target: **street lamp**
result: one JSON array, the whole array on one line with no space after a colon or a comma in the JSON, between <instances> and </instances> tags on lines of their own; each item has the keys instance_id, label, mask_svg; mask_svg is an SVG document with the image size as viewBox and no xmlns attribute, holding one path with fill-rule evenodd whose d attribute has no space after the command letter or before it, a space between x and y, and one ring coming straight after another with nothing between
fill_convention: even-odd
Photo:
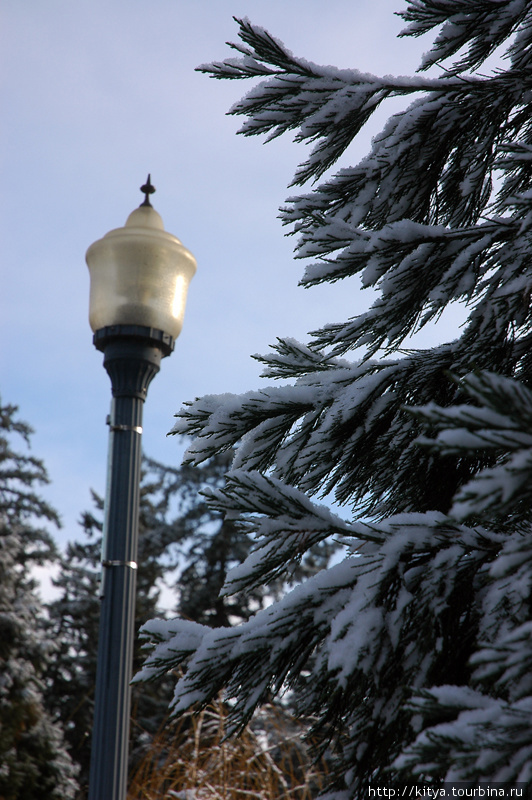
<instances>
[{"instance_id":1,"label":"street lamp","mask_svg":"<svg viewBox=\"0 0 532 800\"><path fill-rule=\"evenodd\" d=\"M176 237L165 231L161 216L152 208L149 197L155 190L149 177L142 189L145 201L130 214L124 227L113 230L89 247L86 256L91 281L89 318L96 348L104 352L104 365L111 379L113 400L109 419L110 439L102 557L101 609L89 791L89 800L125 800L127 788L128 747L134 630L141 458L142 408L150 382L159 370L161 358L170 355L182 327L188 285L196 270L196 260Z\"/></svg>"}]
</instances>

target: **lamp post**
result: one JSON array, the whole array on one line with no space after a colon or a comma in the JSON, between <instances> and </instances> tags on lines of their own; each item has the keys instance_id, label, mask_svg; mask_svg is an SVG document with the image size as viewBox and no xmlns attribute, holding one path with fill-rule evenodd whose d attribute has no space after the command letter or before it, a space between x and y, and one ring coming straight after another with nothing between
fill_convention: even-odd
<instances>
[{"instance_id":1,"label":"lamp post","mask_svg":"<svg viewBox=\"0 0 532 800\"><path fill-rule=\"evenodd\" d=\"M135 608L141 456L142 410L150 382L159 370L161 359L171 353L182 326L188 285L196 269L195 259L176 237L165 231L161 216L151 207L150 196L155 191L149 177L142 189L145 201L130 214L124 227L113 230L89 247L86 257L91 279L89 316L95 347L104 353L104 365L111 379L112 395L107 486L102 554L101 608L94 718L88 800L125 800L127 787L128 748Z\"/></svg>"}]
</instances>

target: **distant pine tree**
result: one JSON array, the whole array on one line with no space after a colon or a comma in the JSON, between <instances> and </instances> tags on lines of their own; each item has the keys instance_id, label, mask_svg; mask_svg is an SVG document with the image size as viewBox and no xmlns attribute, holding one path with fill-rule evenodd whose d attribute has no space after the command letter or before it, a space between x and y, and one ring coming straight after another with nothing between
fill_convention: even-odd
<instances>
[{"instance_id":1,"label":"distant pine tree","mask_svg":"<svg viewBox=\"0 0 532 800\"><path fill-rule=\"evenodd\" d=\"M73 798L76 790L75 769L64 745L62 728L49 712L45 704L43 674L56 655L53 641L46 635L44 609L36 591L36 584L31 575L31 567L55 560L56 554L52 538L42 524L59 522L57 514L37 493L38 486L49 481L42 461L18 449L15 441L23 439L25 449L29 444L32 428L18 419L16 406L0 404L0 797L4 800L63 800Z\"/></svg>"},{"instance_id":2,"label":"distant pine tree","mask_svg":"<svg viewBox=\"0 0 532 800\"><path fill-rule=\"evenodd\" d=\"M261 78L230 113L247 116L242 133L275 136L294 130L296 141L315 143L312 152L296 173L293 186L319 179L333 166L379 106L391 97L411 98L404 111L391 117L363 160L354 168L344 168L309 192L289 199L281 217L299 234L297 257L313 258L301 282L306 286L359 277L362 287L373 287L380 295L367 312L313 332L308 345L284 338L262 359L267 377L287 383L238 396L203 397L181 410L175 431L197 436L186 456L191 465L237 448L225 487L209 491L211 505L258 537L249 559L229 574L224 593L256 591L267 581L287 578L312 546L334 535L348 547L347 558L309 578L235 629L214 629L181 619L150 622L144 629L153 649L138 680L153 680L177 669L175 714L213 701L222 690L230 700L233 729L246 725L257 706L292 685L301 712L314 718L312 734L333 759L326 800L366 797L370 786L439 785L444 781L532 783L532 507L529 488L532 483L532 110L528 84L532 79L532 0L410 0L402 16L409 25L403 35L418 36L436 28L436 39L415 77L381 78L360 71L322 67L294 56L265 30L241 19L237 57L199 68L219 79ZM408 349L408 338L458 300L469 313L459 339L427 349ZM332 498L352 511L345 521L312 497Z\"/></svg>"},{"instance_id":3,"label":"distant pine tree","mask_svg":"<svg viewBox=\"0 0 532 800\"><path fill-rule=\"evenodd\" d=\"M198 467L185 464L178 468L166 466L149 459L145 461L156 481L157 490L161 492L166 515L171 511L171 525L173 545L179 555L173 566L179 565L172 583L177 599L176 610L185 618L214 627L234 625L245 620L280 594L283 584L275 579L267 586L260 586L228 596L221 595L227 573L244 561L253 545L252 533L244 526L235 524L205 501L205 493L222 487L233 456L232 452L221 452ZM292 576L290 580L298 580L302 574L310 575L326 566L335 548L334 544L325 541L313 548Z\"/></svg>"},{"instance_id":4,"label":"distant pine tree","mask_svg":"<svg viewBox=\"0 0 532 800\"><path fill-rule=\"evenodd\" d=\"M250 537L223 518L221 514L208 506L201 492L209 488L220 488L223 484L224 476L230 465L232 455L223 453L198 468L184 465L176 468L148 459L146 463L162 496L167 515L171 513L171 524L174 553L174 561L171 566L177 571L169 580L176 599L174 608L186 618L213 626L226 626L248 618L262 603L263 592L258 591L248 594L240 594L232 598L224 598L219 595L229 569L244 560L252 546Z\"/></svg>"}]
</instances>

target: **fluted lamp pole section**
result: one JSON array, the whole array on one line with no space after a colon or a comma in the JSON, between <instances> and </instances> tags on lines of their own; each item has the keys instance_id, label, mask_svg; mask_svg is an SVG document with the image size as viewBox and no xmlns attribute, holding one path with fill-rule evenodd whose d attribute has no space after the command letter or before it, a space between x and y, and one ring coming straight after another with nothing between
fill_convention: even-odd
<instances>
[{"instance_id":1,"label":"fluted lamp pole section","mask_svg":"<svg viewBox=\"0 0 532 800\"><path fill-rule=\"evenodd\" d=\"M142 189L145 201L129 215L124 227L112 230L89 247L86 258L90 273L90 322L94 335L94 344L104 355L104 365L111 379L112 396L107 484L102 552L101 608L89 791L89 800L126 800L128 752L136 590L141 457L142 411L150 382L159 370L161 359L171 353L182 327L188 285L196 269L195 259L176 237L165 231L162 219L150 204L150 196L155 190L149 177Z\"/></svg>"}]
</instances>

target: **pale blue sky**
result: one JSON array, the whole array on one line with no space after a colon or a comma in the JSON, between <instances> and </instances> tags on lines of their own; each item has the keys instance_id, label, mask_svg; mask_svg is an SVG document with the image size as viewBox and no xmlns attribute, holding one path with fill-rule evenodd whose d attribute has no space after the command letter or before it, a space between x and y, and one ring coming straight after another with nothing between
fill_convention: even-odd
<instances>
[{"instance_id":1,"label":"pale blue sky","mask_svg":"<svg viewBox=\"0 0 532 800\"><path fill-rule=\"evenodd\" d=\"M89 244L121 224L142 199L138 189L149 171L158 190L152 201L166 225L197 257L198 273L192 282L182 336L150 389L144 420L144 450L161 461L177 463L179 455L175 440L165 436L182 401L207 393L240 392L260 387L259 367L249 354L266 351L277 335L304 338L307 331L363 311L370 299L353 284L306 290L296 287L304 266L292 259L293 240L286 238L276 215L303 150L286 137L264 147L260 139L234 136L240 121L224 114L252 83L213 81L193 70L198 64L228 56L224 41L238 39L232 16L247 16L285 42L291 50L309 60L383 74L412 74L424 46L419 42L394 38L403 25L392 13L403 6L401 0L143 0L4 0L0 13L1 187L2 289L0 299L2 349L0 391L4 402L19 404L21 416L35 428L34 453L45 459L53 484L45 493L62 514L65 526L59 540L79 535L75 520L90 504L90 488L104 492L110 387L87 322L88 273L83 256ZM356 161L367 150L368 138L345 156L342 167Z\"/></svg>"}]
</instances>

